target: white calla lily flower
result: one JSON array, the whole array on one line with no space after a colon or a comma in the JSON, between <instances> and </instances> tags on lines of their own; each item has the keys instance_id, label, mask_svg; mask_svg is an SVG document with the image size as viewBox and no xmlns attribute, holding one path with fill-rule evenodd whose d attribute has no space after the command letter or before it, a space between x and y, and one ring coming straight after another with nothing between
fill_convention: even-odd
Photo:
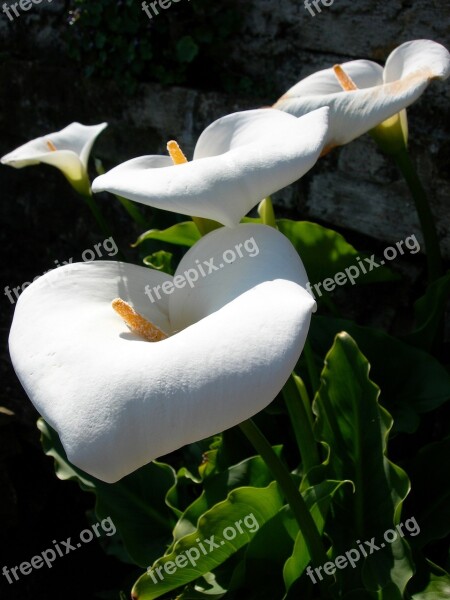
<instances>
[{"instance_id":1,"label":"white calla lily flower","mask_svg":"<svg viewBox=\"0 0 450 600\"><path fill-rule=\"evenodd\" d=\"M323 108L299 119L287 114L268 108L235 113L222 118L210 125L201 135L196 145L193 161L188 163L175 142L170 142L168 148L172 158L161 156L146 156L130 160L95 179L92 186L93 192L108 191L132 200L158 208L191 216L215 220L227 226L234 226L255 206L264 198L299 179L315 164L322 151L328 128L328 108Z\"/></svg>"},{"instance_id":2,"label":"white calla lily flower","mask_svg":"<svg viewBox=\"0 0 450 600\"><path fill-rule=\"evenodd\" d=\"M98 135L107 127L107 123L89 126L74 122L58 132L51 133L28 142L2 157L0 163L17 168L43 163L51 165L59 169L78 192L84 195L90 194L90 184L87 172L87 165L91 149Z\"/></svg>"},{"instance_id":3,"label":"white calla lily flower","mask_svg":"<svg viewBox=\"0 0 450 600\"><path fill-rule=\"evenodd\" d=\"M174 277L143 267L110 261L67 265L51 272L35 281L21 296L17 304L9 340L12 362L23 387L41 415L59 434L70 461L88 473L106 482L114 482L152 460L188 444L215 434L246 420L269 404L281 390L298 360L304 344L315 302L305 288L307 276L299 256L287 238L271 227L244 223L234 228L219 228L201 239L183 258ZM116 296L122 298L114 302L117 312L125 318L132 332L112 309L111 302Z\"/></svg>"},{"instance_id":4,"label":"white calla lily flower","mask_svg":"<svg viewBox=\"0 0 450 600\"><path fill-rule=\"evenodd\" d=\"M433 79L446 80L450 74L450 55L446 48L439 44L429 40L417 40L405 43L395 49L387 59L384 69L376 63L368 60L356 60L314 73L293 86L287 93L278 100L274 107L298 117L324 106L330 106L330 125L327 141L327 150L335 146L346 144L401 112L419 98ZM405 112L400 118L405 122Z\"/></svg>"}]
</instances>

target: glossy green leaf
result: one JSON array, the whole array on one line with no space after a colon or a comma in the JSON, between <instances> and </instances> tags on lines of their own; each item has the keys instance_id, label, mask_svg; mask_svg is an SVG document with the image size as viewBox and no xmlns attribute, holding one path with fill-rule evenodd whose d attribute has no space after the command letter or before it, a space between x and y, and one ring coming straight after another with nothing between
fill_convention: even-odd
<instances>
[{"instance_id":1,"label":"glossy green leaf","mask_svg":"<svg viewBox=\"0 0 450 600\"><path fill-rule=\"evenodd\" d=\"M377 540L380 545L380 549L368 557L362 566L362 575L363 581L367 589L378 595L382 600L403 600L405 588L414 573L414 564L411 550L405 539L400 537L391 543L387 543L380 541L380 535Z\"/></svg>"},{"instance_id":2,"label":"glossy green leaf","mask_svg":"<svg viewBox=\"0 0 450 600\"><path fill-rule=\"evenodd\" d=\"M274 479L272 474L260 456L256 456L245 460L238 464L207 479L203 483L203 490L201 494L186 510L180 518L173 531L174 543L183 537L195 531L198 520L201 516L219 502L223 501L232 490L241 487L265 487ZM277 448L278 454L282 448Z\"/></svg>"},{"instance_id":3,"label":"glossy green leaf","mask_svg":"<svg viewBox=\"0 0 450 600\"><path fill-rule=\"evenodd\" d=\"M415 304L415 330L404 338L407 342L428 351L432 349L434 341L443 325L442 321L445 309L450 297L450 272L432 283L428 288L424 296L419 299Z\"/></svg>"},{"instance_id":4,"label":"glossy green leaf","mask_svg":"<svg viewBox=\"0 0 450 600\"><path fill-rule=\"evenodd\" d=\"M283 565L292 553L295 537L298 531L298 526L289 506L284 506L276 515L261 527L244 550L243 557L229 585L230 591L240 593L250 600L270 600L283 597L285 588L283 578ZM261 573L270 573L270 577L261 577Z\"/></svg>"},{"instance_id":5,"label":"glossy green leaf","mask_svg":"<svg viewBox=\"0 0 450 600\"><path fill-rule=\"evenodd\" d=\"M309 509L320 534L324 531L326 519L333 497L339 488L345 483L352 483L349 481L324 481L318 485L307 488L302 494ZM298 531L292 555L286 562L283 569L283 574L287 592L298 578L299 579L311 560L302 531Z\"/></svg>"},{"instance_id":6,"label":"glossy green leaf","mask_svg":"<svg viewBox=\"0 0 450 600\"><path fill-rule=\"evenodd\" d=\"M346 593L342 596L343 600L379 600L379 596L375 593L371 593L363 589L355 589L348 593Z\"/></svg>"},{"instance_id":7,"label":"glossy green leaf","mask_svg":"<svg viewBox=\"0 0 450 600\"><path fill-rule=\"evenodd\" d=\"M177 517L180 518L186 508L192 501L192 497L197 495L197 487L201 480L193 475L189 470L183 467L176 473L176 480L173 486L168 491L166 497L166 503L172 510Z\"/></svg>"},{"instance_id":8,"label":"glossy green leaf","mask_svg":"<svg viewBox=\"0 0 450 600\"><path fill-rule=\"evenodd\" d=\"M199 47L190 35L186 35L179 40L176 45L176 52L178 60L183 63L188 63L192 62L197 55L199 51Z\"/></svg>"},{"instance_id":9,"label":"glossy green leaf","mask_svg":"<svg viewBox=\"0 0 450 600\"><path fill-rule=\"evenodd\" d=\"M225 597L227 591L217 582L213 573L207 573L195 582L186 586L181 594L177 596L177 600L219 600Z\"/></svg>"},{"instance_id":10,"label":"glossy green leaf","mask_svg":"<svg viewBox=\"0 0 450 600\"><path fill-rule=\"evenodd\" d=\"M172 260L173 256L171 253L161 250L151 254L147 256L143 259L144 264L149 267L163 272L168 274L173 275L174 271L172 267Z\"/></svg>"},{"instance_id":11,"label":"glossy green leaf","mask_svg":"<svg viewBox=\"0 0 450 600\"><path fill-rule=\"evenodd\" d=\"M278 219L277 224L280 232L287 236L298 252L305 266L311 285L318 284L329 278L334 278L337 273L344 272L346 268L353 266L358 268L360 275L355 279L357 283L370 283L390 281L398 279L398 276L385 266L380 266L371 270L369 264L363 260L369 255L357 251L352 245L348 243L342 235L331 229L326 228L318 224L306 221L294 221L287 219ZM368 267L365 275L362 267L360 268L360 263ZM315 295L319 297L317 290L313 290ZM319 288L320 293L324 292L323 288ZM348 282L342 285L351 286ZM356 260L359 256L361 261Z\"/></svg>"},{"instance_id":12,"label":"glossy green leaf","mask_svg":"<svg viewBox=\"0 0 450 600\"><path fill-rule=\"evenodd\" d=\"M419 415L435 409L440 406L450 398L450 375L440 363L426 352L410 346L379 330L371 328L359 326L348 320L327 317L313 316L309 337L316 354L324 356L333 341L334 336L341 331L347 331L355 340L361 350L370 362L372 378L379 384L382 391L382 403L394 417L394 431L412 432L416 430L419 423Z\"/></svg>"},{"instance_id":13,"label":"glossy green leaf","mask_svg":"<svg viewBox=\"0 0 450 600\"><path fill-rule=\"evenodd\" d=\"M166 493L175 482L175 473L169 465L153 462L125 477L115 484L108 484L94 478L71 464L68 460L57 434L43 419L38 419L38 427L41 432L41 440L45 453L54 458L56 475L63 480L75 480L83 490L94 493L96 497L96 514L99 519L111 518L123 542L126 551L136 565L145 567L160 554L161 548L166 546L170 539L175 520L165 501Z\"/></svg>"},{"instance_id":14,"label":"glossy green leaf","mask_svg":"<svg viewBox=\"0 0 450 600\"><path fill-rule=\"evenodd\" d=\"M450 575L446 575L439 577L432 575L430 580L428 584L425 589L420 592L412 595L412 600L448 600L450 597Z\"/></svg>"},{"instance_id":15,"label":"glossy green leaf","mask_svg":"<svg viewBox=\"0 0 450 600\"><path fill-rule=\"evenodd\" d=\"M242 487L232 491L225 500L217 504L200 517L196 531L184 537L176 543L172 552L156 561L148 572L141 576L132 590L133 600L152 600L166 593L195 580L202 575L208 573L223 563L231 556L250 541L257 530L281 510L283 502L276 483L272 482L267 488Z\"/></svg>"},{"instance_id":16,"label":"glossy green leaf","mask_svg":"<svg viewBox=\"0 0 450 600\"><path fill-rule=\"evenodd\" d=\"M152 229L140 235L132 247L136 247L144 241L147 240L155 240L190 247L194 245L201 237L198 229L194 222L190 221L176 224L164 230Z\"/></svg>"},{"instance_id":17,"label":"glossy green leaf","mask_svg":"<svg viewBox=\"0 0 450 600\"><path fill-rule=\"evenodd\" d=\"M379 389L369 378L370 365L348 333L342 332L336 336L333 346L327 355L321 377L321 385L312 407L317 417L315 432L318 440L326 442L330 449L328 479L351 480L355 486L354 495L343 494L327 532L333 541L333 556L342 555L351 548L357 548L359 540L383 540L384 532L398 524L402 503L409 490L409 481L405 472L386 458L388 436L394 422L388 412L378 404ZM335 571L342 590L349 591L363 586L369 591L384 590L382 597L401 598L405 587L413 572L409 549L404 540L400 539L397 545L386 544L377 551L365 557L361 556L355 567Z\"/></svg>"},{"instance_id":18,"label":"glossy green leaf","mask_svg":"<svg viewBox=\"0 0 450 600\"><path fill-rule=\"evenodd\" d=\"M263 224L261 217L243 217L240 222L242 223L259 224Z\"/></svg>"}]
</instances>

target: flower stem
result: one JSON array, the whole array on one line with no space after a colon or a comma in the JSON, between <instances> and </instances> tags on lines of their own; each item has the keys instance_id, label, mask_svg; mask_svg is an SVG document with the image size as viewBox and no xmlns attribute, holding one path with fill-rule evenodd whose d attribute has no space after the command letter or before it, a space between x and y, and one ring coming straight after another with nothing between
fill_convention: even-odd
<instances>
[{"instance_id":1,"label":"flower stem","mask_svg":"<svg viewBox=\"0 0 450 600\"><path fill-rule=\"evenodd\" d=\"M253 421L249 419L240 424L241 430L263 459L269 468L283 493L293 513L305 539L306 544L311 558L314 563L321 565L328 561L327 555L323 546L321 537L314 521L302 496L294 482L288 469L277 455L268 441Z\"/></svg>"},{"instance_id":2,"label":"flower stem","mask_svg":"<svg viewBox=\"0 0 450 600\"><path fill-rule=\"evenodd\" d=\"M217 229L223 226L214 220L198 217L192 217L193 222L195 223L201 235L203 236L216 229Z\"/></svg>"},{"instance_id":3,"label":"flower stem","mask_svg":"<svg viewBox=\"0 0 450 600\"><path fill-rule=\"evenodd\" d=\"M114 239L110 228L108 224L104 218L102 213L97 203L92 194L82 194L82 196L94 217L102 233L106 238L110 238ZM122 252L119 249L117 256L120 260L125 262L126 260Z\"/></svg>"},{"instance_id":4,"label":"flower stem","mask_svg":"<svg viewBox=\"0 0 450 600\"><path fill-rule=\"evenodd\" d=\"M150 225L146 218L143 215L135 203L119 195L114 195L128 214L135 222L138 225L146 230L150 229Z\"/></svg>"},{"instance_id":5,"label":"flower stem","mask_svg":"<svg viewBox=\"0 0 450 600\"><path fill-rule=\"evenodd\" d=\"M260 202L258 206L258 213L261 219L263 224L270 226L277 229L276 219L274 210L270 195Z\"/></svg>"},{"instance_id":6,"label":"flower stem","mask_svg":"<svg viewBox=\"0 0 450 600\"><path fill-rule=\"evenodd\" d=\"M408 153L407 149L404 148L393 155L395 160L407 183L413 197L420 222L424 239L427 260L429 281L431 282L443 275L443 267L438 235L436 230L435 221L430 207L428 201L427 196Z\"/></svg>"},{"instance_id":7,"label":"flower stem","mask_svg":"<svg viewBox=\"0 0 450 600\"><path fill-rule=\"evenodd\" d=\"M90 210L103 234L107 237L112 237L111 231L106 221L103 216L101 211L96 201L92 195L88 194L83 194L82 196Z\"/></svg>"},{"instance_id":8,"label":"flower stem","mask_svg":"<svg viewBox=\"0 0 450 600\"><path fill-rule=\"evenodd\" d=\"M314 467L320 464L320 460L316 442L313 431L313 424L310 406L310 402L306 388L301 378L293 373L284 387L282 392L288 411L303 464L303 471L305 475Z\"/></svg>"}]
</instances>

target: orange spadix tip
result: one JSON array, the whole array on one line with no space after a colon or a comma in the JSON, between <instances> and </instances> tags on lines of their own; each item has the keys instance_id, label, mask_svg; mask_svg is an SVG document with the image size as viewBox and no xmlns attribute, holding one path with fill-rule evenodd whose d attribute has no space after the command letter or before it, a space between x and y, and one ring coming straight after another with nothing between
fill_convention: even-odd
<instances>
[{"instance_id":1,"label":"orange spadix tip","mask_svg":"<svg viewBox=\"0 0 450 600\"><path fill-rule=\"evenodd\" d=\"M172 160L175 165L183 164L188 162L188 161L177 142L172 140L167 143L167 149Z\"/></svg>"},{"instance_id":2,"label":"orange spadix tip","mask_svg":"<svg viewBox=\"0 0 450 600\"><path fill-rule=\"evenodd\" d=\"M168 337L165 333L133 309L130 304L120 298L117 298L112 301L112 307L124 321L133 333L135 333L150 342L155 342L163 340Z\"/></svg>"},{"instance_id":3,"label":"orange spadix tip","mask_svg":"<svg viewBox=\"0 0 450 600\"><path fill-rule=\"evenodd\" d=\"M57 150L56 146L55 146L51 140L47 140L46 143L50 151L54 151L53 152Z\"/></svg>"},{"instance_id":4,"label":"orange spadix tip","mask_svg":"<svg viewBox=\"0 0 450 600\"><path fill-rule=\"evenodd\" d=\"M344 91L354 91L358 89L358 88L351 78L343 69L340 65L334 65L333 69L335 75Z\"/></svg>"}]
</instances>

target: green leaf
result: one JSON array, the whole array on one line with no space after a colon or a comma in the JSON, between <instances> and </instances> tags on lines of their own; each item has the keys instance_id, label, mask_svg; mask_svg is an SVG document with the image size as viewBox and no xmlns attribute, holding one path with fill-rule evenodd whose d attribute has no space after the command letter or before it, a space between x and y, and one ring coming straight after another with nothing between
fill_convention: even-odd
<instances>
[{"instance_id":1,"label":"green leaf","mask_svg":"<svg viewBox=\"0 0 450 600\"><path fill-rule=\"evenodd\" d=\"M350 592L343 595L343 600L379 600L379 595L372 593L360 588L361 589L355 589Z\"/></svg>"},{"instance_id":2,"label":"green leaf","mask_svg":"<svg viewBox=\"0 0 450 600\"><path fill-rule=\"evenodd\" d=\"M151 570L140 577L132 591L133 600L152 600L166 593L195 580L200 576L212 571L250 541L257 529L278 513L283 504L276 482L272 482L267 488L242 487L230 492L226 500L217 504L199 518L197 530L193 533L184 537L176 543L172 552L156 561Z\"/></svg>"},{"instance_id":3,"label":"green leaf","mask_svg":"<svg viewBox=\"0 0 450 600\"><path fill-rule=\"evenodd\" d=\"M103 32L99 31L97 31L95 38L95 44L98 49L102 49L104 46L107 39L105 34Z\"/></svg>"},{"instance_id":4,"label":"green leaf","mask_svg":"<svg viewBox=\"0 0 450 600\"><path fill-rule=\"evenodd\" d=\"M260 456L256 456L245 460L238 464L231 467L204 480L203 485L204 488L201 494L186 510L180 518L174 529L174 543L186 535L195 531L198 520L201 516L215 505L226 498L230 491L239 487L265 487L274 479L272 474ZM278 454L282 448L278 448Z\"/></svg>"},{"instance_id":5,"label":"green leaf","mask_svg":"<svg viewBox=\"0 0 450 600\"><path fill-rule=\"evenodd\" d=\"M46 454L54 458L56 475L63 480L75 480L83 490L94 493L96 497L95 511L99 519L111 518L122 540L129 557L139 566L145 567L157 557L170 540L171 532L174 522L174 517L165 502L165 497L175 480L175 473L169 465L153 462L113 484L107 484L87 474L71 464L68 460L57 434L41 417L38 422L43 447Z\"/></svg>"},{"instance_id":6,"label":"green leaf","mask_svg":"<svg viewBox=\"0 0 450 600\"><path fill-rule=\"evenodd\" d=\"M263 224L261 217L243 217L240 222L241 223L259 224Z\"/></svg>"},{"instance_id":7,"label":"green leaf","mask_svg":"<svg viewBox=\"0 0 450 600\"><path fill-rule=\"evenodd\" d=\"M192 501L192 494L200 480L196 479L185 467L178 470L175 484L168 490L166 497L166 503L172 510L177 517L180 518L184 512L182 508L188 506Z\"/></svg>"},{"instance_id":8,"label":"green leaf","mask_svg":"<svg viewBox=\"0 0 450 600\"><path fill-rule=\"evenodd\" d=\"M189 247L193 246L201 237L197 227L192 221L189 221L176 224L164 230L152 229L140 235L132 247L135 247L143 242L143 241L151 239Z\"/></svg>"},{"instance_id":9,"label":"green leaf","mask_svg":"<svg viewBox=\"0 0 450 600\"><path fill-rule=\"evenodd\" d=\"M273 598L282 598L284 594L283 567L284 563L292 553L293 546L298 527L289 506L284 506L275 516L264 524L256 533L246 548L242 559L235 569L233 576L228 586L231 592L244 592L247 600L273 600ZM270 577L261 577L261 573L270 573Z\"/></svg>"},{"instance_id":10,"label":"green leaf","mask_svg":"<svg viewBox=\"0 0 450 600\"><path fill-rule=\"evenodd\" d=\"M450 294L450 271L447 274L432 283L427 289L425 295L415 302L415 330L408 335L404 337L405 341L422 349L430 351L433 347L433 343L442 324L442 320L444 313Z\"/></svg>"},{"instance_id":11,"label":"green leaf","mask_svg":"<svg viewBox=\"0 0 450 600\"><path fill-rule=\"evenodd\" d=\"M445 575L441 577L437 577L431 574L431 578L426 588L420 592L413 595L411 600L448 600L450 597L450 575Z\"/></svg>"},{"instance_id":12,"label":"green leaf","mask_svg":"<svg viewBox=\"0 0 450 600\"><path fill-rule=\"evenodd\" d=\"M188 63L192 62L199 52L199 48L191 36L188 35L181 38L176 45L177 59L182 63Z\"/></svg>"},{"instance_id":13,"label":"green leaf","mask_svg":"<svg viewBox=\"0 0 450 600\"><path fill-rule=\"evenodd\" d=\"M369 266L363 259L369 255L359 252L338 233L315 223L304 221L294 221L286 219L278 219L277 224L280 232L287 236L298 252L303 262L311 284L318 284L329 278L333 279L338 272L344 272L347 267L354 266L358 268L360 276L355 280L359 283L370 283L390 281L399 279L389 268L382 266L369 270ZM366 275L360 267L356 257L361 258L361 262L368 267ZM317 296L317 289L314 294ZM346 285L351 285L347 281ZM322 293L323 288L319 288Z\"/></svg>"},{"instance_id":14,"label":"green leaf","mask_svg":"<svg viewBox=\"0 0 450 600\"><path fill-rule=\"evenodd\" d=\"M359 326L348 320L314 316L312 320L309 338L316 353L324 357L334 338L339 331L347 331L355 340L363 353L371 363L371 372L373 377L381 387L383 404L393 416L395 421L394 430L411 433L417 429L419 422L419 414L431 411L439 407L450 398L450 375L440 363L427 353L406 344L381 331L371 328Z\"/></svg>"},{"instance_id":15,"label":"green leaf","mask_svg":"<svg viewBox=\"0 0 450 600\"><path fill-rule=\"evenodd\" d=\"M345 483L352 483L349 481L329 481L324 481L317 485L307 488L302 494L315 522L319 532L322 534L324 530L326 518L333 498L338 489ZM302 531L298 531L295 541L294 549L292 555L286 562L283 569L283 574L287 592L295 582L303 573L311 559L307 548L305 539Z\"/></svg>"},{"instance_id":16,"label":"green leaf","mask_svg":"<svg viewBox=\"0 0 450 600\"><path fill-rule=\"evenodd\" d=\"M163 272L168 274L173 275L174 271L172 267L172 262L173 254L162 250L150 254L143 259L144 264L149 267Z\"/></svg>"},{"instance_id":17,"label":"green leaf","mask_svg":"<svg viewBox=\"0 0 450 600\"><path fill-rule=\"evenodd\" d=\"M181 594L177 596L177 600L219 600L225 596L227 592L216 580L214 573L208 573L194 583L186 586Z\"/></svg>"},{"instance_id":18,"label":"green leaf","mask_svg":"<svg viewBox=\"0 0 450 600\"><path fill-rule=\"evenodd\" d=\"M333 556L342 555L350 548L358 548L358 540L379 540L382 535L398 523L402 503L409 490L409 481L405 472L386 458L387 440L393 421L388 412L378 404L379 389L369 378L370 365L350 335L344 332L337 335L333 345L326 357L321 379L321 385L312 407L317 417L315 432L318 440L326 443L330 449L328 479L354 481L355 491L352 497L342 495L342 501L335 510L335 517L327 532L333 541ZM354 569L337 570L335 575L343 590L349 591L364 586L368 591L384 590L382 597L402 598L403 591L413 572L408 545L400 537L397 544L385 544L366 558L361 557Z\"/></svg>"},{"instance_id":19,"label":"green leaf","mask_svg":"<svg viewBox=\"0 0 450 600\"><path fill-rule=\"evenodd\" d=\"M368 557L362 567L362 573L363 581L367 589L374 593L380 593L382 587L380 597L384 600L403 600L405 588L414 573L414 564L411 551L407 542L403 538L399 538L394 541L377 550L376 553Z\"/></svg>"}]
</instances>

